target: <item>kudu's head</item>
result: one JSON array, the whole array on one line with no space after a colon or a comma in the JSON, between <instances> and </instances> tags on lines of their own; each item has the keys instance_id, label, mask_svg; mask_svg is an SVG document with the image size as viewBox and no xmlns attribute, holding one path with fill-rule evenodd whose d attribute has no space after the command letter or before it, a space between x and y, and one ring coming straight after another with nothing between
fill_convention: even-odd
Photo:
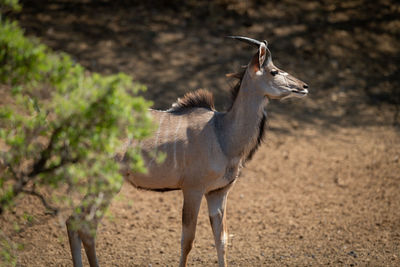
<instances>
[{"instance_id":1,"label":"kudu's head","mask_svg":"<svg viewBox=\"0 0 400 267\"><path fill-rule=\"evenodd\" d=\"M228 36L231 38L242 41L257 47L259 51L254 56L248 66L247 72L249 73L251 81L254 82L253 88L257 90L262 94L271 99L280 99L292 97L305 97L308 93L308 85L284 71L281 70L273 64L270 49L269 51L267 41L263 41L261 42L250 38L237 36Z\"/></svg>"}]
</instances>

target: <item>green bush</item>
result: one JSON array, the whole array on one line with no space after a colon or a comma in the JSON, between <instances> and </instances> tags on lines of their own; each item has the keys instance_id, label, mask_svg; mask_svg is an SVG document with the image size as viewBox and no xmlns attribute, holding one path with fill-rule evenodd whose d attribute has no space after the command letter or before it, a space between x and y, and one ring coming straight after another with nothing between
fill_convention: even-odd
<instances>
[{"instance_id":1,"label":"green bush","mask_svg":"<svg viewBox=\"0 0 400 267\"><path fill-rule=\"evenodd\" d=\"M123 179L119 172L119 165L114 159L114 155L121 146L124 138L133 139L139 141L150 135L154 127L148 109L152 104L136 94L141 90L145 90L144 86L132 82L131 78L122 73L106 76L95 73L90 73L64 53L55 53L35 39L25 37L23 31L16 22L12 22L5 18L3 14L13 11L18 11L20 7L17 0L0 0L0 96L5 99L0 99L0 217L6 209L14 209L16 197L22 198L27 195L33 195L40 199L48 212L55 214L57 210L54 199L62 200L61 206L74 207L73 194L60 195L53 188L64 188L64 192L80 192L81 195L91 193L95 196L104 191L115 193L120 189ZM0 232L0 264L16 265L16 251L19 246L7 237L8 233ZM145 171L142 159L138 151L133 148L127 151L132 170ZM19 228L18 222L12 222Z\"/></svg>"},{"instance_id":2,"label":"green bush","mask_svg":"<svg viewBox=\"0 0 400 267\"><path fill-rule=\"evenodd\" d=\"M16 22L12 22L0 16L0 90L7 90L11 100L0 107L0 212L13 204L14 199L21 194L28 194L39 196L48 209L55 211L45 200L39 192L44 188L66 185L73 191L96 193L105 190L118 191L122 182L118 164L113 158L117 150L121 147L123 137L140 141L151 134L153 127L148 110L151 103L136 95L146 87L132 82L131 78L122 73L106 76L95 73L90 73L64 53L55 53L35 39L28 39ZM145 171L143 162L138 152L132 149L126 153L131 159L131 169L138 171ZM17 5L17 1L5 1Z\"/></svg>"}]
</instances>

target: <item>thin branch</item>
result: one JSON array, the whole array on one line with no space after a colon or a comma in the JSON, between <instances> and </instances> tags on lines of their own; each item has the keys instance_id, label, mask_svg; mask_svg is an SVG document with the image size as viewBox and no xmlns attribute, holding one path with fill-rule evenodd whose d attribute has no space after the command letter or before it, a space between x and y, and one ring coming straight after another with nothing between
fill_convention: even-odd
<instances>
[{"instance_id":1,"label":"thin branch","mask_svg":"<svg viewBox=\"0 0 400 267\"><path fill-rule=\"evenodd\" d=\"M47 163L51 156L54 144L58 136L62 129L66 124L62 126L55 128L51 135L49 142L47 146L40 154L39 158L33 165L32 170L28 173L18 173L13 169L11 165L8 165L10 172L14 175L16 182L13 186L12 193L12 198L16 196L22 192L36 196L40 198L42 202L45 207L52 211L52 213L57 213L57 209L54 208L47 204L45 200L42 195L33 190L29 191L25 189L25 186L39 174L53 171L58 168L68 163L75 163L80 159L76 158L69 158L63 157L60 163L49 167L45 168L46 163ZM3 198L0 202L0 215L4 211L3 207L7 205L11 201Z\"/></svg>"},{"instance_id":2,"label":"thin branch","mask_svg":"<svg viewBox=\"0 0 400 267\"><path fill-rule=\"evenodd\" d=\"M59 211L58 208L53 207L47 203L45 197L36 191L32 190L28 190L22 189L21 192L27 194L32 195L38 197L41 201L44 207L48 210L51 215L56 215L58 212Z\"/></svg>"},{"instance_id":3,"label":"thin branch","mask_svg":"<svg viewBox=\"0 0 400 267\"><path fill-rule=\"evenodd\" d=\"M59 126L53 131L48 144L46 148L42 151L39 159L34 163L32 171L26 176L30 177L30 178L35 176L40 173L43 169L48 159L50 158L54 143L62 128L62 126Z\"/></svg>"},{"instance_id":4,"label":"thin branch","mask_svg":"<svg viewBox=\"0 0 400 267\"><path fill-rule=\"evenodd\" d=\"M62 126L59 126L53 131L49 142L46 148L42 151L39 159L33 164L33 168L31 172L26 175L24 175L21 177L18 176L16 177L18 181L14 184L13 189L13 196L17 196L20 192L24 191L24 188L29 181L35 178L35 176L42 172L45 165L49 158L50 158L54 143L56 139L62 128ZM0 207L1 206L7 203L0 203ZM1 215L1 211L0 209L0 213Z\"/></svg>"},{"instance_id":5,"label":"thin branch","mask_svg":"<svg viewBox=\"0 0 400 267\"><path fill-rule=\"evenodd\" d=\"M62 158L59 164L56 164L47 168L42 169L40 173L46 173L51 172L65 165L65 164L72 163L76 163L80 160L79 159L78 157L74 158Z\"/></svg>"}]
</instances>

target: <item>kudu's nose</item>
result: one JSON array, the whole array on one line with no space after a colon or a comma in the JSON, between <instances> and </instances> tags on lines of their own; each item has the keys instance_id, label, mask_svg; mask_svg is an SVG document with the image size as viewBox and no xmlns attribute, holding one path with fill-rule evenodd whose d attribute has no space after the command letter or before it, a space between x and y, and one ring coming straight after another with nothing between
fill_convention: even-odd
<instances>
[{"instance_id":1,"label":"kudu's nose","mask_svg":"<svg viewBox=\"0 0 400 267\"><path fill-rule=\"evenodd\" d=\"M306 89L309 87L307 84L303 84L303 88Z\"/></svg>"}]
</instances>

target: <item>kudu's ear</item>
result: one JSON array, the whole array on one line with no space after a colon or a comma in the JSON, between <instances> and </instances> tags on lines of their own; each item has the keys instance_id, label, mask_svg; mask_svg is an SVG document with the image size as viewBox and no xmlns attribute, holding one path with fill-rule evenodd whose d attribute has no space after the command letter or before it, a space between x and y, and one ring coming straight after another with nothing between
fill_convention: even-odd
<instances>
[{"instance_id":1,"label":"kudu's ear","mask_svg":"<svg viewBox=\"0 0 400 267\"><path fill-rule=\"evenodd\" d=\"M264 42L261 42L259 49L258 56L259 54L259 60L258 58L259 64L259 65L260 70L266 58L267 52L267 48Z\"/></svg>"},{"instance_id":2,"label":"kudu's ear","mask_svg":"<svg viewBox=\"0 0 400 267\"><path fill-rule=\"evenodd\" d=\"M256 72L260 70L266 59L267 55L267 48L264 42L261 42L258 53L254 55L254 56L250 64L253 71Z\"/></svg>"}]
</instances>

